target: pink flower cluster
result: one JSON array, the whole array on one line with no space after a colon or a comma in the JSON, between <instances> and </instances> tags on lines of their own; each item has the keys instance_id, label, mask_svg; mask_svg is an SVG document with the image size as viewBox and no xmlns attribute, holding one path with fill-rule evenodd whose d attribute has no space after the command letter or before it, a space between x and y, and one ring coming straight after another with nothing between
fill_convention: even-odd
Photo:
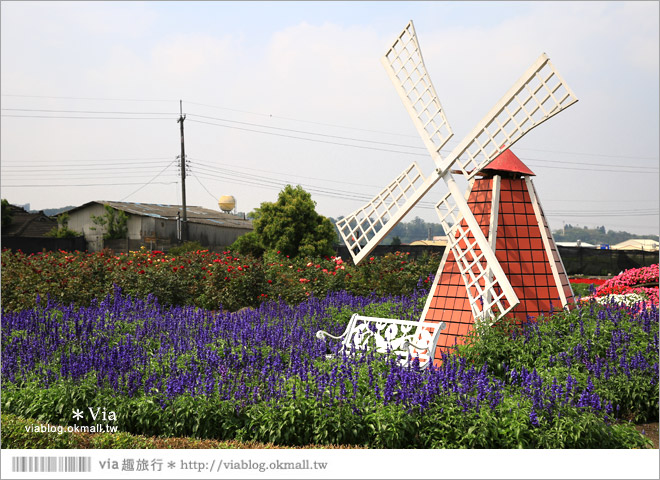
<instances>
[{"instance_id":1,"label":"pink flower cluster","mask_svg":"<svg viewBox=\"0 0 660 480\"><path fill-rule=\"evenodd\" d=\"M659 272L659 265L655 264L648 267L644 267L636 269L630 269L607 281L597 289L594 295L596 297L600 297L608 295L618 295L623 294L638 293L648 297L651 302L657 305L659 300L658 286Z\"/></svg>"}]
</instances>

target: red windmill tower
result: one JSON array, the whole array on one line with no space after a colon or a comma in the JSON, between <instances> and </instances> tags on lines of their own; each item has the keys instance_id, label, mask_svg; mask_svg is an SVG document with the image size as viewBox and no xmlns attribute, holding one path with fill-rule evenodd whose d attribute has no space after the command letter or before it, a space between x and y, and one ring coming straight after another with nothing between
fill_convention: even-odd
<instances>
[{"instance_id":1,"label":"red windmill tower","mask_svg":"<svg viewBox=\"0 0 660 480\"><path fill-rule=\"evenodd\" d=\"M482 176L474 180L467 196L467 202L473 214L519 300L518 304L509 310L507 317L518 324L555 310L565 308L574 301L571 287L531 178L534 174L520 159L507 149L478 173ZM422 316L425 321L443 321L448 325L439 340L435 359L449 347L463 342L465 336L475 327L475 316L457 263L451 250L446 248Z\"/></svg>"}]
</instances>

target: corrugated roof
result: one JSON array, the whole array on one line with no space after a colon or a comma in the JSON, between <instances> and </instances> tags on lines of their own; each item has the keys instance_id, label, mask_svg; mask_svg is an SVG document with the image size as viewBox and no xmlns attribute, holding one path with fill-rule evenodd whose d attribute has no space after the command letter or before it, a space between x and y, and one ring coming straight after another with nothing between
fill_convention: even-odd
<instances>
[{"instance_id":1,"label":"corrugated roof","mask_svg":"<svg viewBox=\"0 0 660 480\"><path fill-rule=\"evenodd\" d=\"M118 210L134 215L151 217L161 219L172 220L176 219L178 213L182 213L182 206L178 205L153 204L134 202L127 202L105 201L100 200L87 203L70 211L79 210L93 203L108 205ZM227 227L231 228L252 229L252 221L230 214L197 206L186 206L188 223L196 223Z\"/></svg>"},{"instance_id":2,"label":"corrugated roof","mask_svg":"<svg viewBox=\"0 0 660 480\"><path fill-rule=\"evenodd\" d=\"M611 246L611 250L634 250L655 251L659 251L659 243L657 240L649 239L630 239Z\"/></svg>"}]
</instances>

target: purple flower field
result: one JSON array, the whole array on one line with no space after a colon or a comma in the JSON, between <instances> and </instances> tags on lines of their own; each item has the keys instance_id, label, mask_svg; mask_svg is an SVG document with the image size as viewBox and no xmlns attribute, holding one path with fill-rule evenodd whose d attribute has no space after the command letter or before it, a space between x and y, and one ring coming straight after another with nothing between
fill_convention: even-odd
<instances>
[{"instance_id":1,"label":"purple flower field","mask_svg":"<svg viewBox=\"0 0 660 480\"><path fill-rule=\"evenodd\" d=\"M103 404L118 411L120 429L134 433L247 439L285 444L328 443L361 444L376 447L586 448L597 444L624 447L645 445L633 428L615 423L626 418L657 419L658 357L658 310L587 304L569 314L560 313L550 321L506 334L495 329L444 359L442 366L424 370L401 367L390 359L372 354L327 359L339 345L315 338L317 329L340 334L352 313L407 319L418 318L427 292L420 288L412 296L379 298L332 293L324 298L311 298L295 307L279 302L263 303L260 307L233 313L217 313L193 307L162 307L154 297L141 300L123 296L118 292L87 307L64 306L53 303L20 312L3 312L2 333L3 411L62 424L69 422L71 409Z\"/></svg>"}]
</instances>

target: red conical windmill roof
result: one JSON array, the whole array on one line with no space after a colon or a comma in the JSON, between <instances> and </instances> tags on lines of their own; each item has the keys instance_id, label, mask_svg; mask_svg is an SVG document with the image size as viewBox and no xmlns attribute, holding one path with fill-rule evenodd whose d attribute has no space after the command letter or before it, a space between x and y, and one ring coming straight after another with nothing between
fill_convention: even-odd
<instances>
[{"instance_id":1,"label":"red conical windmill roof","mask_svg":"<svg viewBox=\"0 0 660 480\"><path fill-rule=\"evenodd\" d=\"M516 173L524 175L536 176L519 158L508 149L506 149L491 162L481 170L485 172L490 171Z\"/></svg>"}]
</instances>

